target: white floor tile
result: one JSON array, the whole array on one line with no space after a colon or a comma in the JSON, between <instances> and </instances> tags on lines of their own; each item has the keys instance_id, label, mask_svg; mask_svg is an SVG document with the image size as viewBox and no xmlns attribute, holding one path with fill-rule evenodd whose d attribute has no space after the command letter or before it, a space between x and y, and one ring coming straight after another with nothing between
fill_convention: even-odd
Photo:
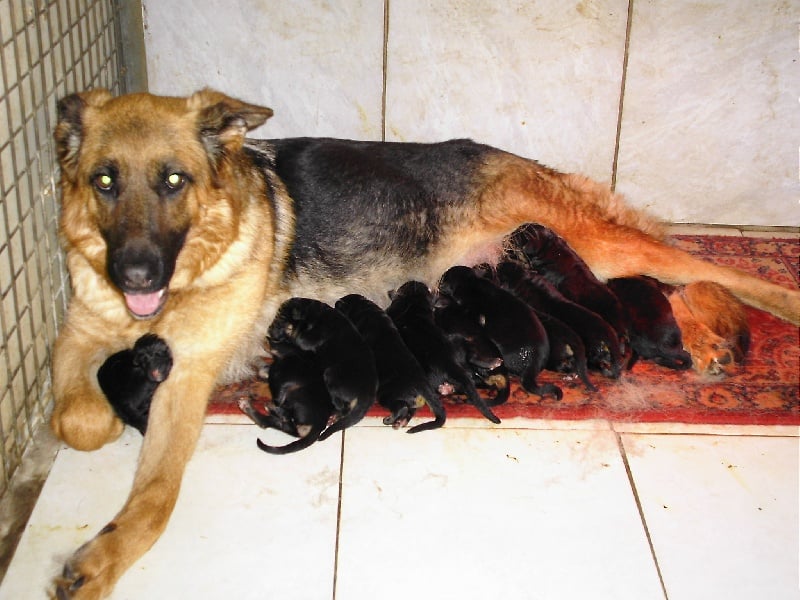
<instances>
[{"instance_id":1,"label":"white floor tile","mask_svg":"<svg viewBox=\"0 0 800 600\"><path fill-rule=\"evenodd\" d=\"M613 433L607 431L447 430L408 435L370 428L357 428L346 432L336 600L387 599L586 598L642 599L664 597Z\"/></svg>"},{"instance_id":2,"label":"white floor tile","mask_svg":"<svg viewBox=\"0 0 800 600\"><path fill-rule=\"evenodd\" d=\"M625 435L622 439L670 600L724 598L728 600L761 598L795 600L800 596L798 585L798 469L800 442L797 438L690 436Z\"/></svg>"},{"instance_id":3,"label":"white floor tile","mask_svg":"<svg viewBox=\"0 0 800 600\"><path fill-rule=\"evenodd\" d=\"M294 598L299 600L330 599L332 593L341 448L338 436L298 454L278 457L266 455L255 447L255 437L263 433L254 426L213 426L205 427L197 451L186 472L181 495L165 533L156 544L120 581L112 597L116 600L147 598L237 599ZM60 452L0 590L0 599L42 598L52 576L59 572L64 559L115 515L128 494L140 443L138 434L129 430L118 443L88 454L65 449Z\"/></svg>"}]
</instances>

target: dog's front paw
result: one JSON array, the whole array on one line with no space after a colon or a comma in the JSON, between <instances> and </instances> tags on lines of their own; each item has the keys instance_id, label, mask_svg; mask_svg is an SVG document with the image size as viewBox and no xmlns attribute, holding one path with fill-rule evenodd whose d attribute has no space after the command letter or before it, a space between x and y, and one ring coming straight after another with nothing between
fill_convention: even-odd
<instances>
[{"instance_id":1,"label":"dog's front paw","mask_svg":"<svg viewBox=\"0 0 800 600\"><path fill-rule=\"evenodd\" d=\"M119 576L115 558L116 554L115 545L112 534L116 527L113 523L106 526L98 536L77 550L64 566L61 575L54 580L54 592L53 597L57 600L99 600L108 596L111 592Z\"/></svg>"}]
</instances>

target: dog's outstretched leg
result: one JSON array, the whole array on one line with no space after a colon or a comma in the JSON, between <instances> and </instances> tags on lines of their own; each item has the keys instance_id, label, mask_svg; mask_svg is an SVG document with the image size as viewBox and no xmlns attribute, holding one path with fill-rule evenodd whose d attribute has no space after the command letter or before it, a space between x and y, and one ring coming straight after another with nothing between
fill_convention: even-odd
<instances>
[{"instance_id":1,"label":"dog's outstretched leg","mask_svg":"<svg viewBox=\"0 0 800 600\"><path fill-rule=\"evenodd\" d=\"M142 448L133 486L127 501L119 513L91 540L78 549L65 565L61 575L56 580L56 597L83 600L104 598L110 593L119 577L143 554L148 550L163 531L176 502L184 469L195 447L201 428L205 412L205 403L202 399L211 395L215 381L212 370L189 370L177 360L171 376L157 390L151 406L149 423Z\"/></svg>"}]
</instances>

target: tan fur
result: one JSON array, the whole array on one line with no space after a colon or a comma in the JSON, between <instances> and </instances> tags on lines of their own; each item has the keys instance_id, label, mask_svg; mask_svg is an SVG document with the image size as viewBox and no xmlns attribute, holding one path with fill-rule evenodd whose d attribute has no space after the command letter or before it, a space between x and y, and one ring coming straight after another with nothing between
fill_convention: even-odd
<instances>
[{"instance_id":1,"label":"tan fur","mask_svg":"<svg viewBox=\"0 0 800 600\"><path fill-rule=\"evenodd\" d=\"M382 267L345 281L320 280L299 265L296 278L285 280L284 271L294 229L292 202L276 175L271 175L272 204L262 177L241 154L245 132L270 117L269 109L248 105L215 92L202 91L187 99L136 95L113 98L106 91L83 93L81 119L63 117L55 131L62 169L62 233L74 291L66 320L54 350L54 411L50 422L56 435L75 448L91 451L116 438L123 429L96 383L97 368L112 352L131 346L144 332L153 332L167 340L175 361L169 378L156 390L148 427L130 496L112 523L73 556L56 584L63 597L86 599L106 597L124 571L153 544L163 530L176 500L184 468L194 449L214 385L248 374L267 328L281 301L292 295L308 295L331 301L346 293L359 292L385 303L385 291L415 277L432 283L452 264L469 264L498 257L505 237L524 222L538 222L559 232L602 278L647 274L667 282L717 280L746 301L796 323L800 322L800 294L734 271L702 262L658 241L659 227L601 186L578 175L564 175L508 153L495 152L474 176L471 196L462 207L442 216L442 239L424 257L405 262L388 256ZM106 271L106 246L98 228L120 216L97 199L91 183L93 165L112 158L134 175L148 174L164 157L189 166L197 179L182 199L159 216L169 222L189 224L189 232L178 257L165 306L158 315L145 321L132 319ZM218 171L213 173L198 133L201 123L221 129L216 141L227 151ZM142 218L134 201L126 218Z\"/></svg>"}]
</instances>

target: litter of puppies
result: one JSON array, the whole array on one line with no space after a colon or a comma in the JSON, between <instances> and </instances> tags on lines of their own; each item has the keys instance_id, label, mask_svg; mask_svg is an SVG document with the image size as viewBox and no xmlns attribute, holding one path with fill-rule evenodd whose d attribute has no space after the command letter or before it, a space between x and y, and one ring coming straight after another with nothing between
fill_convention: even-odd
<instances>
[{"instance_id":1,"label":"litter of puppies","mask_svg":"<svg viewBox=\"0 0 800 600\"><path fill-rule=\"evenodd\" d=\"M491 408L508 400L511 375L519 378L521 387L530 393L560 399L563 392L556 384L536 382L543 369L576 376L590 392L597 391L586 369L615 380L640 359L676 370L691 368L713 374L724 372L725 366L743 360L749 338L745 319L737 315L716 325L713 319L692 320L689 308L674 316L672 306L686 307L686 295L663 287L657 281L641 277L617 279L604 283L596 279L580 258L553 232L537 225L527 225L509 236L507 253L497 265L454 266L441 277L436 291L415 280L388 292L391 302L385 311L362 296L348 295L331 307L317 300L291 298L281 307L268 337L273 360L268 377L274 400L264 406L266 414L256 409L252 401L241 400L240 407L258 426L275 428L302 439L277 449L258 440L259 447L274 454L296 451L360 421L375 402L390 412L383 422L397 429L407 426L420 407L427 405L435 419L409 427L406 432L415 433L441 427L446 419L442 396L463 400L492 422L500 423ZM303 400L290 399L285 392L287 363L295 363L302 352L304 369L289 376L293 394L303 394ZM692 332L702 328L703 339L682 340L682 327ZM709 357L705 339L711 339L720 361ZM692 292L703 298L718 292L700 287ZM310 390L316 390L316 399L307 397Z\"/></svg>"},{"instance_id":2,"label":"litter of puppies","mask_svg":"<svg viewBox=\"0 0 800 600\"><path fill-rule=\"evenodd\" d=\"M447 421L443 398L464 402L493 423L501 422L491 409L508 401L513 376L527 393L561 400L563 391L555 384L537 382L544 369L579 379L590 393L598 391L587 371L615 380L641 359L678 371L693 367L699 374L717 376L744 360L751 339L745 312L727 290L715 283L702 281L674 289L642 276L600 281L556 233L537 225L526 225L508 237L505 254L496 265L454 266L442 276L435 291L415 280L387 292L390 302L385 310L365 297L350 293L332 306L309 298L291 298L282 304L267 334L272 363L261 376L267 378L272 400L263 404L249 398L239 399L239 409L261 428L276 429L299 439L278 447L257 440L258 447L269 454L285 454L299 451L361 421L375 403L389 411L383 422L396 430L408 426L421 407L427 406L434 419L407 427L408 434L437 429ZM145 335L131 348L111 356L97 373L101 387L120 418L144 434L154 389L170 374L171 358L166 341Z\"/></svg>"}]
</instances>

